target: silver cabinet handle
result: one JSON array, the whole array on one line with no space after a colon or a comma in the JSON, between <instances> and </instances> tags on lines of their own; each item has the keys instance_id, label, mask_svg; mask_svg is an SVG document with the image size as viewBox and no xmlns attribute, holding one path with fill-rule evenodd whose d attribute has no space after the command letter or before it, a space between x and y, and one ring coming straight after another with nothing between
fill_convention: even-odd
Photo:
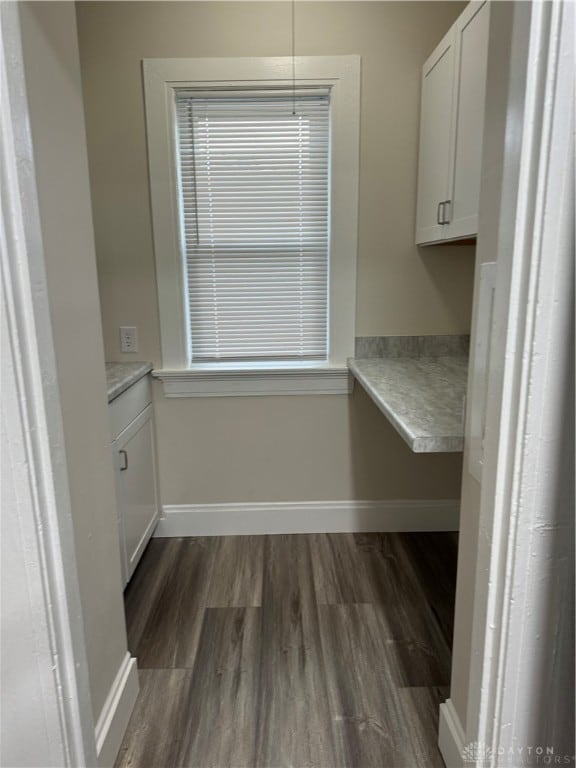
<instances>
[{"instance_id":1,"label":"silver cabinet handle","mask_svg":"<svg viewBox=\"0 0 576 768\"><path fill-rule=\"evenodd\" d=\"M445 203L444 202L440 202L439 204L438 202L437 213L437 224L441 225L445 223L443 219L444 219L444 207Z\"/></svg>"},{"instance_id":2,"label":"silver cabinet handle","mask_svg":"<svg viewBox=\"0 0 576 768\"><path fill-rule=\"evenodd\" d=\"M446 218L446 206L449 206L449 210L451 214L451 200L447 200L443 202L442 219L442 224L449 224L450 222L450 216Z\"/></svg>"},{"instance_id":3,"label":"silver cabinet handle","mask_svg":"<svg viewBox=\"0 0 576 768\"><path fill-rule=\"evenodd\" d=\"M120 471L124 471L128 469L128 455L126 451L122 449L123 450L119 450L119 455L123 457L124 461L123 465L121 466L120 467Z\"/></svg>"}]
</instances>

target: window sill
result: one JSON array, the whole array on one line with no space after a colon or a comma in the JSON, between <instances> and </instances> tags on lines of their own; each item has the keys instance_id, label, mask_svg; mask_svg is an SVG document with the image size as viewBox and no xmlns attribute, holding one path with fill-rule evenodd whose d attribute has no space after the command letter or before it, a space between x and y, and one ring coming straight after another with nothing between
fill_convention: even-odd
<instances>
[{"instance_id":1,"label":"window sill","mask_svg":"<svg viewBox=\"0 0 576 768\"><path fill-rule=\"evenodd\" d=\"M271 395L339 395L348 394L352 388L352 379L346 365L305 366L291 367L286 366L261 368L249 367L236 368L228 367L215 368L209 366L201 365L194 368L184 369L159 369L152 371L152 375L163 383L164 395L171 398L182 397L254 396Z\"/></svg>"}]
</instances>

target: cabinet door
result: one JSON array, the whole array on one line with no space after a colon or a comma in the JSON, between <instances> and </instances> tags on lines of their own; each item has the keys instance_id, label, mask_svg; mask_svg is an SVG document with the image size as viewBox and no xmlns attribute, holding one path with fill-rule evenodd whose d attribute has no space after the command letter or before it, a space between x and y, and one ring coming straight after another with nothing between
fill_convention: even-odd
<instances>
[{"instance_id":1,"label":"cabinet door","mask_svg":"<svg viewBox=\"0 0 576 768\"><path fill-rule=\"evenodd\" d=\"M121 434L115 442L116 450L119 503L119 511L126 555L127 580L129 580L152 533L158 516L158 507L156 487L156 475L152 407L148 406Z\"/></svg>"},{"instance_id":2,"label":"cabinet door","mask_svg":"<svg viewBox=\"0 0 576 768\"><path fill-rule=\"evenodd\" d=\"M448 225L445 229L444 237L450 239L477 235L478 229L478 217L481 171L489 28L489 3L470 3L455 24L455 57L457 68L454 119L453 128L454 146L451 177L452 181L450 195L451 205L447 210Z\"/></svg>"},{"instance_id":3,"label":"cabinet door","mask_svg":"<svg viewBox=\"0 0 576 768\"><path fill-rule=\"evenodd\" d=\"M420 142L418 164L418 190L416 240L417 244L443 240L445 225L441 225L442 217L441 203L449 199L451 130L452 126L454 59L455 53L453 27L424 65L422 79L421 111L420 122Z\"/></svg>"}]
</instances>

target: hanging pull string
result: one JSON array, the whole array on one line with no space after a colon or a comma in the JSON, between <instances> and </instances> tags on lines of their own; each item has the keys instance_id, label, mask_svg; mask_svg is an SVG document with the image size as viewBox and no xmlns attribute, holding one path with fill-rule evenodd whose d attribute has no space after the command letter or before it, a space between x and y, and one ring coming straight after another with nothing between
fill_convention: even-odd
<instances>
[{"instance_id":1,"label":"hanging pull string","mask_svg":"<svg viewBox=\"0 0 576 768\"><path fill-rule=\"evenodd\" d=\"M295 52L295 0L291 0L291 45L292 85L293 95L292 113L294 117L296 113L296 75Z\"/></svg>"}]
</instances>

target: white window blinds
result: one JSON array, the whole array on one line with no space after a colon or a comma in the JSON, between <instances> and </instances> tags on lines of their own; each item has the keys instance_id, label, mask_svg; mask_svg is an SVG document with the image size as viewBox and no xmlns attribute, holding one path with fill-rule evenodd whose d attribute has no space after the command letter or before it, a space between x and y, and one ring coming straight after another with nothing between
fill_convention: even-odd
<instances>
[{"instance_id":1,"label":"white window blinds","mask_svg":"<svg viewBox=\"0 0 576 768\"><path fill-rule=\"evenodd\" d=\"M327 93L280 91L268 93L199 94L179 91L176 101L181 233L187 292L189 355L191 362L228 361L321 360L327 359L328 337L329 97Z\"/></svg>"}]
</instances>

